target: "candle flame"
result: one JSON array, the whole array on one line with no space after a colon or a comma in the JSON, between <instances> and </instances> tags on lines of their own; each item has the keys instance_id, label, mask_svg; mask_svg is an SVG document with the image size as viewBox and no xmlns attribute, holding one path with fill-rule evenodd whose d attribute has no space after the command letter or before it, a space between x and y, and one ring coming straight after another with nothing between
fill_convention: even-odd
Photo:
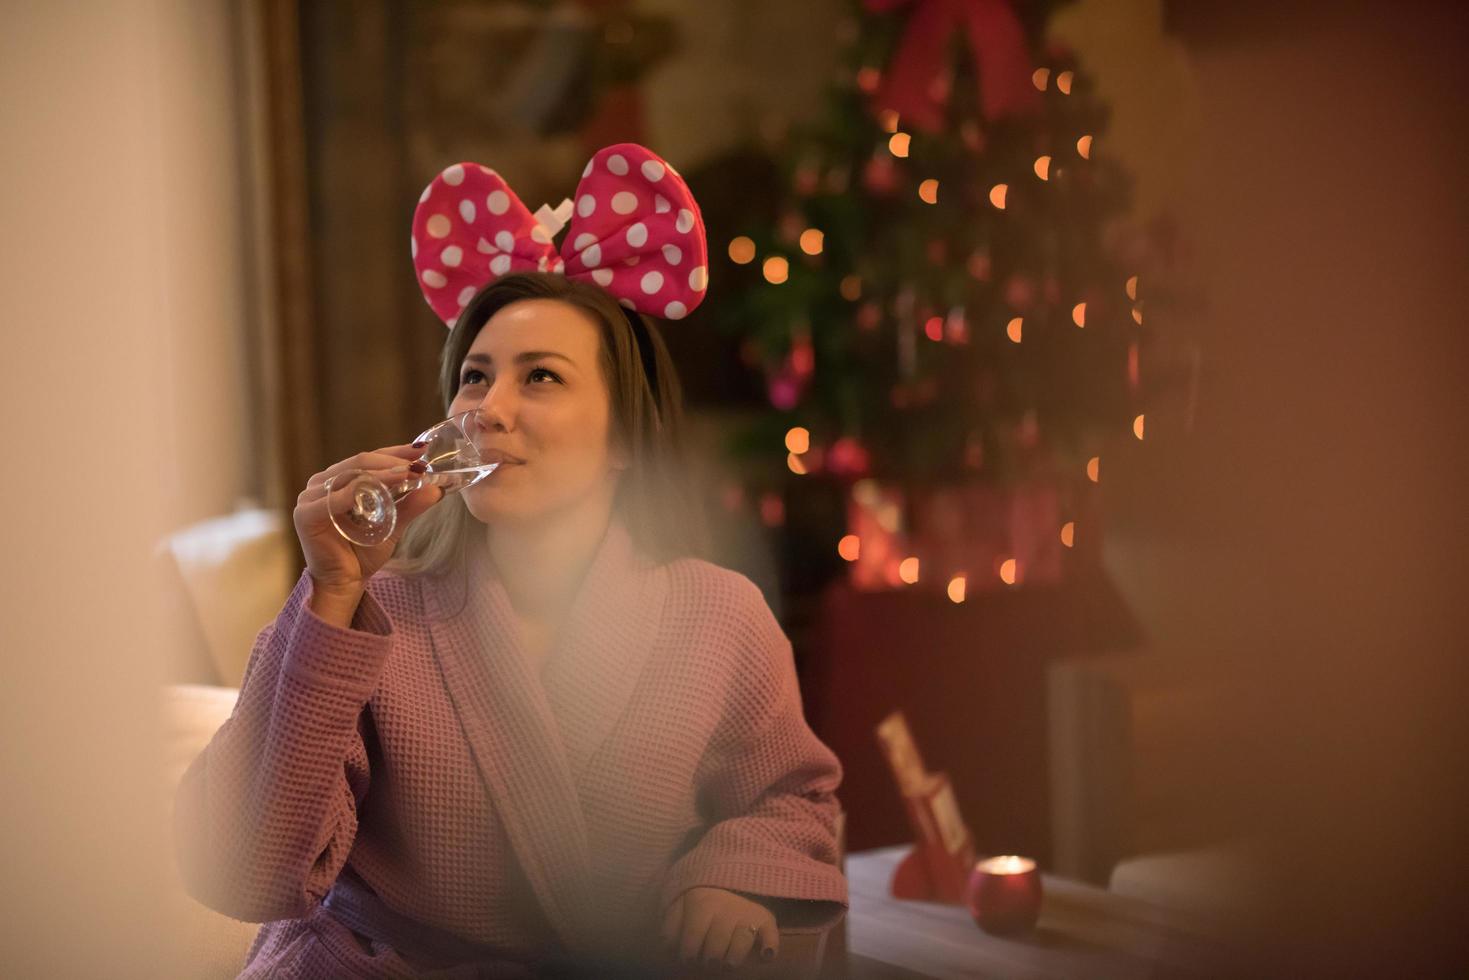
<instances>
[{"instance_id":1,"label":"candle flame","mask_svg":"<svg viewBox=\"0 0 1469 980\"><path fill-rule=\"evenodd\" d=\"M1001 855L978 861L977 868L981 871L988 874L1008 875L1029 873L1035 870L1036 864L1034 860L1016 855Z\"/></svg>"}]
</instances>

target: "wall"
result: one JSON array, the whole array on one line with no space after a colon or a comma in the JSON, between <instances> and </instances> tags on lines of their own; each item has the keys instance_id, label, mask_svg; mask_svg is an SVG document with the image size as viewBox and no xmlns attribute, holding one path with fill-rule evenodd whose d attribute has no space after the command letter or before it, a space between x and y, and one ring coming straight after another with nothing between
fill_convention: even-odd
<instances>
[{"instance_id":1,"label":"wall","mask_svg":"<svg viewBox=\"0 0 1469 980\"><path fill-rule=\"evenodd\" d=\"M0 808L0 861L9 885L0 915L0 956L12 976L170 977L169 927L153 897L165 881L168 842L157 751L157 699L181 625L165 612L149 554L159 535L180 523L229 507L247 483L239 328L242 302L228 2L5 3L0 38L0 131L5 132L4 181L0 188L0 314L6 350L0 420L12 463L6 483L6 570L0 583L5 638L0 643L0 778L8 788Z\"/></svg>"},{"instance_id":2,"label":"wall","mask_svg":"<svg viewBox=\"0 0 1469 980\"><path fill-rule=\"evenodd\" d=\"M1176 178L1174 199L1209 298L1204 316L1175 327L1197 335L1205 356L1194 431L1159 430L1108 472L1109 562L1163 653L1230 665L1252 695L1235 709L1257 719L1253 740L1232 746L1242 778L1225 791L1252 816L1239 827L1272 842L1280 888L1266 904L1281 945L1316 950L1311 969L1369 972L1369 962L1405 976L1442 949L1449 867L1463 849L1453 822L1464 800L1461 768L1464 612L1460 489L1469 466L1462 370L1467 358L1460 280L1466 266L1461 49L1468 33L1463 8L1439 4L1361 5L1167 4L1174 36L1185 45L1197 101L1199 146L1189 175ZM1097 41L1099 58L1125 57L1128 49L1104 37ZM1132 143L1159 171L1158 139ZM1373 882L1363 888L1359 858L1371 862ZM1145 34L1134 55L1152 50Z\"/></svg>"}]
</instances>

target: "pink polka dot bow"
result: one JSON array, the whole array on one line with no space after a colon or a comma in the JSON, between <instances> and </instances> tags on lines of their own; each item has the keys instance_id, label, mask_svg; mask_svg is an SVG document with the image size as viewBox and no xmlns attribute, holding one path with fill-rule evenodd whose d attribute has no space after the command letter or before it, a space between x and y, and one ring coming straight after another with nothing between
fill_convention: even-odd
<instances>
[{"instance_id":1,"label":"pink polka dot bow","mask_svg":"<svg viewBox=\"0 0 1469 980\"><path fill-rule=\"evenodd\" d=\"M426 187L414 215L411 246L420 285L432 310L451 328L465 305L489 282L510 272L537 270L591 281L607 290L625 306L655 317L679 320L698 305L706 292L708 270L704 224L698 207L681 176L668 163L640 144L622 143L599 149L585 168L574 197L555 208L544 206L532 214L495 170L471 162L448 166ZM552 240L569 219L570 225L558 251Z\"/></svg>"}]
</instances>

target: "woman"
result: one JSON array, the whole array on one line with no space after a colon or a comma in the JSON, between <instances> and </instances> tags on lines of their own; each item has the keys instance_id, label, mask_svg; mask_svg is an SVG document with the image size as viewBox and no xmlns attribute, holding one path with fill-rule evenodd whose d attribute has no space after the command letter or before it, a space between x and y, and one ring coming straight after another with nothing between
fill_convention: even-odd
<instances>
[{"instance_id":1,"label":"woman","mask_svg":"<svg viewBox=\"0 0 1469 980\"><path fill-rule=\"evenodd\" d=\"M804 723L789 644L757 588L745 577L699 559L679 464L680 394L668 353L646 312L682 315L702 298L705 254L697 209L677 173L643 147L625 143L599 151L586 170L561 256L549 245L564 208L531 216L492 170L462 164L444 171L425 192L415 219L414 256L428 301L450 326L440 377L448 414L479 409L502 465L483 481L447 499L429 485L402 500L395 535L372 549L348 545L329 523L324 481L344 469L401 470L419 449L395 445L339 462L310 478L293 513L307 567L281 613L257 638L234 713L185 775L178 794L176 835L183 878L198 899L236 918L264 922L241 977L514 977L625 970L640 976L696 959L733 965L776 952L779 925L831 923L847 902L833 834L841 764Z\"/></svg>"}]
</instances>

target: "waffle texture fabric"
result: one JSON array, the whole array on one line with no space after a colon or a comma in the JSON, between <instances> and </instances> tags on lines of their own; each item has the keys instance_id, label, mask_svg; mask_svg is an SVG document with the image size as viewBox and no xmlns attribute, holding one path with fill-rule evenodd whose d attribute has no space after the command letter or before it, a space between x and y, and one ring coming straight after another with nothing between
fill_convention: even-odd
<instances>
[{"instance_id":1,"label":"waffle texture fabric","mask_svg":"<svg viewBox=\"0 0 1469 980\"><path fill-rule=\"evenodd\" d=\"M330 626L309 609L313 580L304 572L277 618L256 639L235 710L187 770L177 792L174 835L180 871L193 897L234 918L263 923L240 977L522 977L553 956L614 965L654 956L664 908L691 886L716 886L770 901L784 930L792 917L815 929L839 919L848 899L834 829L842 765L805 722L790 644L756 586L741 574L695 558L655 564L636 549L626 528L614 519L599 545L551 651L537 666L525 652L509 597L483 545L470 546L463 562L439 576L374 575L349 628Z\"/></svg>"}]
</instances>

